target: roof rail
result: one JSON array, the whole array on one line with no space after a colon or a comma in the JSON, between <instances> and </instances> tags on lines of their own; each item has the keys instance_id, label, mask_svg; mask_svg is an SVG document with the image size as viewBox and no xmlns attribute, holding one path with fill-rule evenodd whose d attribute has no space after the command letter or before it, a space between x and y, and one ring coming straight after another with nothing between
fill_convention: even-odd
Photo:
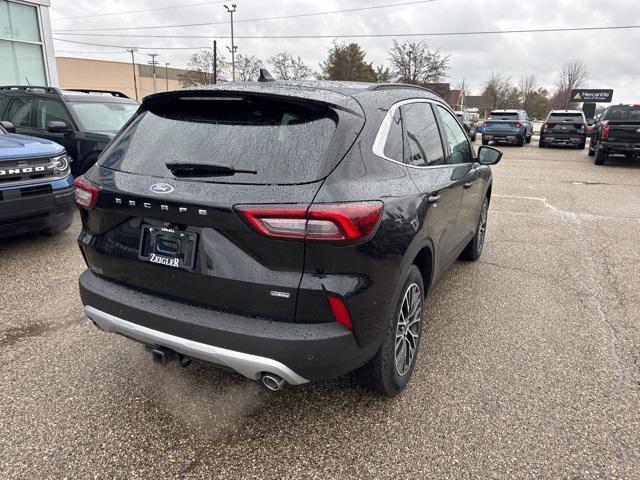
<instances>
[{"instance_id":1,"label":"roof rail","mask_svg":"<svg viewBox=\"0 0 640 480\"><path fill-rule=\"evenodd\" d=\"M0 87L0 91L19 90L27 91L30 90L43 90L47 93L59 94L61 93L59 89L55 87L46 86L16 85L4 85Z\"/></svg>"},{"instance_id":2,"label":"roof rail","mask_svg":"<svg viewBox=\"0 0 640 480\"><path fill-rule=\"evenodd\" d=\"M63 88L64 91L74 92L78 92L90 94L91 93L96 93L109 94L115 97L122 98L130 98L125 94L118 91L105 90L97 89L91 89L71 88Z\"/></svg>"},{"instance_id":3,"label":"roof rail","mask_svg":"<svg viewBox=\"0 0 640 480\"><path fill-rule=\"evenodd\" d=\"M393 89L397 88L400 89L405 88L417 89L428 92L442 98L438 93L428 88L421 86L412 84L400 83L382 83L378 84L371 85L368 89L371 91Z\"/></svg>"}]
</instances>

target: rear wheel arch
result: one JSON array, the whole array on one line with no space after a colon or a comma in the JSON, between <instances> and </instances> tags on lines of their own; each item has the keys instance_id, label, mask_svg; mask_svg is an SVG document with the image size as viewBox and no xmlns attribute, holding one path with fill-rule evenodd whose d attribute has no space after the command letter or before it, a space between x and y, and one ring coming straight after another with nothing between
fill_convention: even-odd
<instances>
[{"instance_id":1,"label":"rear wheel arch","mask_svg":"<svg viewBox=\"0 0 640 480\"><path fill-rule=\"evenodd\" d=\"M419 269L423 280L425 295L430 291L433 275L433 253L430 246L424 246L416 255L412 263L414 265Z\"/></svg>"}]
</instances>

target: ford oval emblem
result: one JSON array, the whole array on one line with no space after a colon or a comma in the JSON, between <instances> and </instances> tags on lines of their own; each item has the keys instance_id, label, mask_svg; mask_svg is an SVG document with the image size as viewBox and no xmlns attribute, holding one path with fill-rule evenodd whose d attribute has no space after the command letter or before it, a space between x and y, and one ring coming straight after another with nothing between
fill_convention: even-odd
<instances>
[{"instance_id":1,"label":"ford oval emblem","mask_svg":"<svg viewBox=\"0 0 640 480\"><path fill-rule=\"evenodd\" d=\"M157 183L150 186L150 190L155 193L163 194L167 194L173 192L175 188L171 185L167 183Z\"/></svg>"}]
</instances>

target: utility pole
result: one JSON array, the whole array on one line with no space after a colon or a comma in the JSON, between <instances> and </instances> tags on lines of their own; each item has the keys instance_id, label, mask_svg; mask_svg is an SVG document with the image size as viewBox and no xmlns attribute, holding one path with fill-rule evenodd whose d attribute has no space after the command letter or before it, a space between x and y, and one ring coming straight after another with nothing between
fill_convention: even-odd
<instances>
[{"instance_id":1,"label":"utility pole","mask_svg":"<svg viewBox=\"0 0 640 480\"><path fill-rule=\"evenodd\" d=\"M130 48L125 50L131 53L132 63L133 76L134 86L135 96L137 102L138 100L137 81L136 76L136 72L134 54L139 49L135 48Z\"/></svg>"},{"instance_id":2,"label":"utility pole","mask_svg":"<svg viewBox=\"0 0 640 480\"><path fill-rule=\"evenodd\" d=\"M154 94L157 90L156 85L156 79L157 77L156 72L156 68L159 64L159 62L155 59L160 55L156 53L152 53L147 55L152 58L151 59L148 63L152 67L153 77L153 88Z\"/></svg>"},{"instance_id":3,"label":"utility pole","mask_svg":"<svg viewBox=\"0 0 640 480\"><path fill-rule=\"evenodd\" d=\"M166 87L166 91L169 91L168 72L168 66L171 64L169 63L165 63L165 71Z\"/></svg>"},{"instance_id":4,"label":"utility pole","mask_svg":"<svg viewBox=\"0 0 640 480\"><path fill-rule=\"evenodd\" d=\"M231 21L231 46L230 50L232 58L232 81L235 82L235 52L237 48L234 42L234 30L233 15L236 10L236 4L232 4L231 8L225 4L224 6L230 15Z\"/></svg>"},{"instance_id":5,"label":"utility pole","mask_svg":"<svg viewBox=\"0 0 640 480\"><path fill-rule=\"evenodd\" d=\"M215 39L213 42L213 85L217 84L217 42Z\"/></svg>"}]
</instances>

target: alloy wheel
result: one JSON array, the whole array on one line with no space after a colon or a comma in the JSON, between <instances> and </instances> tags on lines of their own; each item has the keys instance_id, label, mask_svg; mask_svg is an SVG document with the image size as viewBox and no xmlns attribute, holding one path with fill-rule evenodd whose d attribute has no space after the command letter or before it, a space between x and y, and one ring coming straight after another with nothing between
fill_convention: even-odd
<instances>
[{"instance_id":1,"label":"alloy wheel","mask_svg":"<svg viewBox=\"0 0 640 480\"><path fill-rule=\"evenodd\" d=\"M409 371L414 361L418 345L422 312L422 297L420 287L415 283L411 283L405 292L398 317L395 341L395 356L394 360L396 371L399 376L405 376Z\"/></svg>"},{"instance_id":2,"label":"alloy wheel","mask_svg":"<svg viewBox=\"0 0 640 480\"><path fill-rule=\"evenodd\" d=\"M488 207L485 201L482 209L478 229L478 251L481 251L483 247L486 233L488 213Z\"/></svg>"}]
</instances>

